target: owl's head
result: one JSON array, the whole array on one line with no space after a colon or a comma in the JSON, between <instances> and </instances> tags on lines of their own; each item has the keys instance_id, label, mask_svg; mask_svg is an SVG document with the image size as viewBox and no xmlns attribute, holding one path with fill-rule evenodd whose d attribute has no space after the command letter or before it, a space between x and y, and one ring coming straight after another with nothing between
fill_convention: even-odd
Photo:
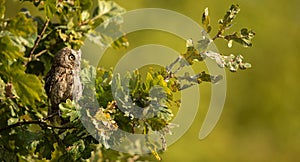
<instances>
[{"instance_id":1,"label":"owl's head","mask_svg":"<svg viewBox=\"0 0 300 162\"><path fill-rule=\"evenodd\" d=\"M74 50L67 47L61 49L56 55L54 59L54 64L58 64L60 66L68 68L71 68L80 66L81 54L81 50Z\"/></svg>"}]
</instances>

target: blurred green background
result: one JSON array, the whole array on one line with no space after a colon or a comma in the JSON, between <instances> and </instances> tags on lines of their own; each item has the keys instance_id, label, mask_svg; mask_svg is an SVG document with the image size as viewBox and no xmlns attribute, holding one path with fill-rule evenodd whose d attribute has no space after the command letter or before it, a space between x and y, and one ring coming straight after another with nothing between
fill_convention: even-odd
<instances>
[{"instance_id":1,"label":"blurred green background","mask_svg":"<svg viewBox=\"0 0 300 162\"><path fill-rule=\"evenodd\" d=\"M300 0L283 1L275 0L231 0L227 1L213 0L132 0L128 1L117 0L115 1L128 10L143 8L162 8L172 10L185 15L198 22L205 7L209 7L210 11L212 26L216 28L218 19L222 17L231 4L240 4L241 11L236 20L236 25L229 31L236 31L243 27L253 28L256 33L253 48L245 49L235 44L232 49L228 49L225 42L219 40L215 42L220 52L227 54L233 53L244 55L245 59L253 65L252 69L235 73L227 72L227 97L223 113L219 122L211 134L205 139L201 141L197 137L209 103L209 84L201 84L201 104L196 118L192 126L184 136L174 144L162 155L163 161L216 162L232 161L253 162L281 161L288 162L298 161L300 150L300 110L299 87L300 78L298 65L300 49ZM185 41L168 34L156 31L143 31L129 34L128 38L131 45L128 50L109 50L108 53L115 53L105 55L100 65L107 67L111 66L127 51L133 48L144 44L155 43L168 46L180 52L185 50ZM12 15L24 5L13 1L7 0L7 15Z\"/></svg>"}]
</instances>

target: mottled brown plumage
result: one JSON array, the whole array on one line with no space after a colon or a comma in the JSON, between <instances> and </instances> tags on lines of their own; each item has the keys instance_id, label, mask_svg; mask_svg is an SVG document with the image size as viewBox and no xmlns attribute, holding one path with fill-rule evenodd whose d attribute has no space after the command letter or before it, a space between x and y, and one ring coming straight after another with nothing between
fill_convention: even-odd
<instances>
[{"instance_id":1,"label":"mottled brown plumage","mask_svg":"<svg viewBox=\"0 0 300 162\"><path fill-rule=\"evenodd\" d=\"M79 75L80 69L81 51L73 50L67 47L65 47L58 52L55 56L52 66L45 79L45 89L51 104L48 110L48 116L56 114L60 114L58 105L62 102L64 102L68 99L74 100L78 100L81 95L82 91L82 87L80 81L80 77Z\"/></svg>"}]
</instances>

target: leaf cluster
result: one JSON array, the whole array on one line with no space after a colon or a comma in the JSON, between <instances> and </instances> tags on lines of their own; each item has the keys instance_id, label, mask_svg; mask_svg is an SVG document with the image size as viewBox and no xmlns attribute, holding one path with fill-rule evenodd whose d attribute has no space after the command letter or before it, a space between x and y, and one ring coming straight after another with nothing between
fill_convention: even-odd
<instances>
[{"instance_id":1,"label":"leaf cluster","mask_svg":"<svg viewBox=\"0 0 300 162\"><path fill-rule=\"evenodd\" d=\"M126 11L113 1L106 1L100 0L94 5L92 0L19 0L30 2L44 13L45 17L33 17L28 10L22 9L14 18L5 18L5 0L0 0L0 130L0 161L16 161L20 160L29 161L37 160L68 161L132 161L142 158L138 155L134 155L132 148L142 151L145 147L160 161L158 152L167 150L165 134L171 134L172 121L181 101L176 97L178 93L192 86L207 82L215 84L222 80L222 75L212 75L198 68L198 74L193 75L187 72L180 76L178 71L183 71L185 67L191 67L196 62L202 62L206 59L211 59L221 68L228 68L232 73L240 69L247 69L251 67L250 63L245 63L242 55L226 55L209 50L211 43L217 39L223 39L227 41L230 48L233 41L248 47L253 46L251 41L255 34L253 31L245 28L232 34L226 34L239 10L238 5L232 5L220 23L216 36L211 39L208 34L213 31L210 21L208 9L206 8L202 16L203 31L202 38L194 44L193 40L187 40L186 51L169 65L158 70L150 69L144 74L138 70L122 74L114 74L112 69L107 69L92 67L82 59L81 81L84 88L83 97L77 102L70 100L60 103L61 116L66 122L60 125L50 122L52 117L47 115L48 101L43 88L45 74L49 70L54 54L61 48L67 46L78 50L86 38L100 46L111 46L117 48L127 47L128 43L125 35L114 42L111 37L118 32L123 32L119 29L122 21L121 14ZM128 155L109 149L127 139L127 133L134 134L143 134L146 142L133 141L131 149L128 145ZM160 141L151 137L153 132L161 136ZM101 23L101 30L95 30Z\"/></svg>"},{"instance_id":2,"label":"leaf cluster","mask_svg":"<svg viewBox=\"0 0 300 162\"><path fill-rule=\"evenodd\" d=\"M183 59L176 60L172 65L173 66L178 62L180 62L180 69L185 66L191 65L195 62L201 62L208 58L215 61L217 65L221 68L228 68L231 72L235 72L239 69L243 70L251 68L251 64L244 61L244 57L240 54L236 56L234 54L226 55L222 54L218 52L209 50L211 43L218 39L222 39L228 41L228 47L231 48L234 42L240 44L244 47L252 47L252 40L255 35L254 31L246 28L242 28L240 32L235 32L232 34L226 34L226 31L233 26L233 22L240 10L239 5L231 5L230 9L228 10L223 18L219 20L219 27L217 32L215 36L210 39L208 34L213 30L210 24L210 18L208 8L206 8L202 16L202 24L203 26L202 39L198 40L195 45L192 39L187 40L187 51L183 54L184 62ZM184 61L188 61L185 64Z\"/></svg>"},{"instance_id":3,"label":"leaf cluster","mask_svg":"<svg viewBox=\"0 0 300 162\"><path fill-rule=\"evenodd\" d=\"M103 156L99 157L96 155L102 152L102 145L97 141L93 139L79 122L77 113L74 113L74 107L69 100L59 106L64 113L64 117L71 123L64 126L53 125L48 119L52 118L47 116L48 101L43 87L44 83L43 78L51 66L52 58L57 51L64 46L68 46L72 48L80 48L86 38L101 42L102 46L110 45L121 48L128 44L125 37L113 42L103 38L108 36L102 35L94 30L98 24L104 22L118 26L121 18L111 21L107 21L110 17L122 14L125 10L114 2L110 1L99 1L94 9L92 0L72 0L68 1L62 0L20 0L23 1L30 1L45 14L46 17L32 16L28 10L24 8L20 10L15 17L5 18L5 0L0 0L0 111L0 161L17 161L22 159L28 161L40 159L63 160L73 161L87 159L92 156L98 160L104 159ZM122 155L119 153L111 151L106 151L114 153L109 153L121 159Z\"/></svg>"}]
</instances>

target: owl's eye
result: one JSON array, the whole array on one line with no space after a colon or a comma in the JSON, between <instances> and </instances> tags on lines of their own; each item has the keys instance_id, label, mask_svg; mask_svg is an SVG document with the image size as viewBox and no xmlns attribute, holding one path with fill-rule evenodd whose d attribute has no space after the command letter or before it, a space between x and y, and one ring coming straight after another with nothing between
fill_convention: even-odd
<instances>
[{"instance_id":1,"label":"owl's eye","mask_svg":"<svg viewBox=\"0 0 300 162\"><path fill-rule=\"evenodd\" d=\"M73 61L74 59L75 61L75 56L72 54L69 55L69 60Z\"/></svg>"}]
</instances>

